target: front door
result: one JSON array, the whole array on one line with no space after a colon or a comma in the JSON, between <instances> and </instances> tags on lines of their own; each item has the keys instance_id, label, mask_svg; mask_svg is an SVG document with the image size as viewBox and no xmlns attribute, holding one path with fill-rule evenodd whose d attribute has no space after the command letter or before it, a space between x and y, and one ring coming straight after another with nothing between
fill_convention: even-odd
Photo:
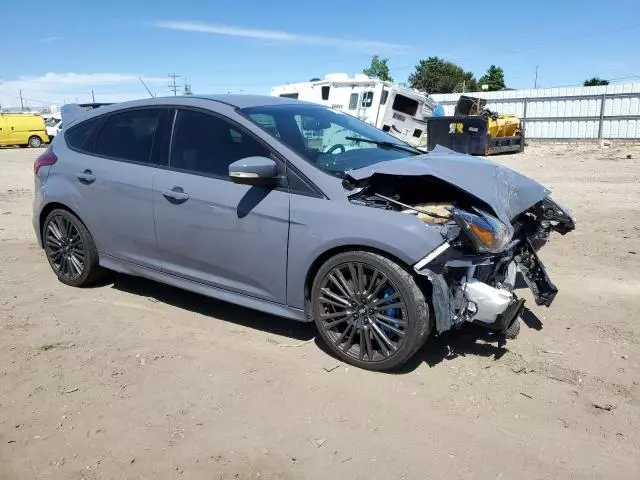
<instances>
[{"instance_id":1,"label":"front door","mask_svg":"<svg viewBox=\"0 0 640 480\"><path fill-rule=\"evenodd\" d=\"M251 156L270 156L270 150L252 135L222 117L200 110L181 109L177 112L171 145L169 169L155 173L153 189L156 232L159 252L163 270L170 274L208 285L284 304L286 299L286 274L289 221L289 193L283 190L239 185L231 182L228 175L228 165L237 160Z\"/></svg>"}]
</instances>

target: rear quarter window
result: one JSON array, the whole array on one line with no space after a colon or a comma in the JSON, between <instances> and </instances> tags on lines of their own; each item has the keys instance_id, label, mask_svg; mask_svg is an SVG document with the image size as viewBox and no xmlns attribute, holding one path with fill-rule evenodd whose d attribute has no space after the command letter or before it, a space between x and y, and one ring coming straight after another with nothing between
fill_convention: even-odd
<instances>
[{"instance_id":1,"label":"rear quarter window","mask_svg":"<svg viewBox=\"0 0 640 480\"><path fill-rule=\"evenodd\" d=\"M89 144L89 140L100 122L100 118L93 118L84 121L66 130L65 135L66 142L69 147L75 150L92 153L93 150Z\"/></svg>"}]
</instances>

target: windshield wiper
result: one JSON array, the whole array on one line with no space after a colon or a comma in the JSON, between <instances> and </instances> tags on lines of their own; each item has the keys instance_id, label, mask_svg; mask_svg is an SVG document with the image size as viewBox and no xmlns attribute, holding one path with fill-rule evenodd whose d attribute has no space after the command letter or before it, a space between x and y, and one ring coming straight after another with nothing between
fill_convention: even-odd
<instances>
[{"instance_id":1,"label":"windshield wiper","mask_svg":"<svg viewBox=\"0 0 640 480\"><path fill-rule=\"evenodd\" d=\"M380 141L369 139L357 137L348 136L343 138L347 140L357 141L362 142L374 144L382 148L385 148L398 150L416 154L421 154L425 153L413 147L403 145L391 142L385 141Z\"/></svg>"}]
</instances>

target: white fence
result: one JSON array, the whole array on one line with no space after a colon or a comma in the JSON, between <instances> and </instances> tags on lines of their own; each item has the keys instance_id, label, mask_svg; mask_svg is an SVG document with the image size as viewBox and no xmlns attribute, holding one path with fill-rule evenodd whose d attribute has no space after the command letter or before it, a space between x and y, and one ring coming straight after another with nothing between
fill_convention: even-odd
<instances>
[{"instance_id":1,"label":"white fence","mask_svg":"<svg viewBox=\"0 0 640 480\"><path fill-rule=\"evenodd\" d=\"M525 121L525 137L535 139L640 139L640 83L589 87L559 88L467 93L467 95L488 99L487 108L493 111L518 115ZM446 115L453 115L455 106L461 94L435 94L430 96L445 108Z\"/></svg>"}]
</instances>

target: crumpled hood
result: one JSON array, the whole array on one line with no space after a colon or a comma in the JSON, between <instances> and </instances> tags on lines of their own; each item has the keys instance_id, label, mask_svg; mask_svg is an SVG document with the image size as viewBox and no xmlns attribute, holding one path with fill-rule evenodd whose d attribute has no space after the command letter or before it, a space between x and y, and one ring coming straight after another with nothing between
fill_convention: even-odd
<instances>
[{"instance_id":1,"label":"crumpled hood","mask_svg":"<svg viewBox=\"0 0 640 480\"><path fill-rule=\"evenodd\" d=\"M346 172L347 178L358 183L374 175L415 176L431 176L451 184L474 196L489 205L501 221L507 224L516 216L545 198L551 192L532 179L487 159L457 153L444 147L438 146L427 154L379 163Z\"/></svg>"}]
</instances>

